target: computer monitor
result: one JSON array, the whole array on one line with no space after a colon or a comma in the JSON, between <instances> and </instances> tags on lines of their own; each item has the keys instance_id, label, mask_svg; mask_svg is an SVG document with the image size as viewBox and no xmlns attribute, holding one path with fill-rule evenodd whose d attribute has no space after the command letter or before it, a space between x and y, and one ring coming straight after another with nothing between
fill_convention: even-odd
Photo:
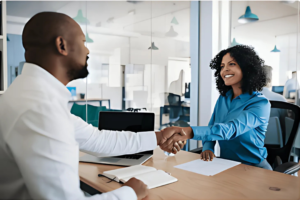
<instances>
[{"instance_id":1,"label":"computer monitor","mask_svg":"<svg viewBox=\"0 0 300 200\"><path fill-rule=\"evenodd\" d=\"M106 130L125 131L139 132L150 131L154 131L154 113L132 112L113 112L103 111L99 113L99 120L98 129L101 130ZM149 151L149 153L153 154L153 151Z\"/></svg>"},{"instance_id":2,"label":"computer monitor","mask_svg":"<svg viewBox=\"0 0 300 200\"><path fill-rule=\"evenodd\" d=\"M272 91L279 94L283 95L284 86L272 86Z\"/></svg>"}]
</instances>

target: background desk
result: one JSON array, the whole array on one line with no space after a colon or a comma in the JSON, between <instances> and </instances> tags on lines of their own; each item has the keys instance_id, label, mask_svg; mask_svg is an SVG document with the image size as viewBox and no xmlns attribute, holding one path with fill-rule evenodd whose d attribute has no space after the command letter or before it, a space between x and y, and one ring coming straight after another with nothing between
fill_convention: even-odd
<instances>
[{"instance_id":1,"label":"background desk","mask_svg":"<svg viewBox=\"0 0 300 200\"><path fill-rule=\"evenodd\" d=\"M101 108L102 104L102 101L107 101L108 102L108 106L109 108L107 109L110 109L110 99L102 99L98 98L100 99L89 99L85 100L85 99L74 100L70 100L69 103L73 103L82 102L80 103L84 102L83 103L87 101L88 102L99 102Z\"/></svg>"},{"instance_id":2,"label":"background desk","mask_svg":"<svg viewBox=\"0 0 300 200\"><path fill-rule=\"evenodd\" d=\"M174 157L166 157L161 149L157 148L154 152L154 156L143 165L152 166L158 169L162 169L178 179L178 182L150 190L149 195L147 199L161 200L166 199L174 200L177 199L183 200L198 199L300 199L300 178L242 164L218 174L210 177L197 174L172 167L174 166L194 160L199 158L199 154L181 151ZM117 166L83 163L79 163L79 172L80 180L90 186L101 192L109 192L122 186L116 182L106 183L110 180L104 177L100 177L96 176L103 173L103 171L121 168ZM280 191L270 190L270 187L280 188Z\"/></svg>"},{"instance_id":3,"label":"background desk","mask_svg":"<svg viewBox=\"0 0 300 200\"><path fill-rule=\"evenodd\" d=\"M288 103L290 103L294 104L295 103L295 99L286 99Z\"/></svg>"}]
</instances>

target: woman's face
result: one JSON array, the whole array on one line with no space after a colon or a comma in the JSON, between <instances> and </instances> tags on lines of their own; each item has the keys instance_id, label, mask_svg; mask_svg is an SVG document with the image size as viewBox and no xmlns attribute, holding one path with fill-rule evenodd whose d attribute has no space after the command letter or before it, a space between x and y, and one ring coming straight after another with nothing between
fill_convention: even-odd
<instances>
[{"instance_id":1,"label":"woman's face","mask_svg":"<svg viewBox=\"0 0 300 200\"><path fill-rule=\"evenodd\" d=\"M223 56L221 66L221 70L220 74L226 86L230 86L241 85L241 81L243 77L242 71L240 67L234 59L233 56L232 58L228 52L227 54Z\"/></svg>"}]
</instances>

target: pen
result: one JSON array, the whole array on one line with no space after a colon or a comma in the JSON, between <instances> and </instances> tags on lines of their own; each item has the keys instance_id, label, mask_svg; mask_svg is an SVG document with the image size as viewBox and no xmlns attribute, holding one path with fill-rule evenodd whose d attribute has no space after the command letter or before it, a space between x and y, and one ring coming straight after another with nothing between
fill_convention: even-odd
<instances>
[{"instance_id":1,"label":"pen","mask_svg":"<svg viewBox=\"0 0 300 200\"><path fill-rule=\"evenodd\" d=\"M117 182L114 177L114 179L112 179L107 177L101 174L98 174L98 177L104 177L110 180L110 181L106 183L109 183L113 181L116 181ZM120 181L117 183L123 184L124 184L124 183Z\"/></svg>"}]
</instances>

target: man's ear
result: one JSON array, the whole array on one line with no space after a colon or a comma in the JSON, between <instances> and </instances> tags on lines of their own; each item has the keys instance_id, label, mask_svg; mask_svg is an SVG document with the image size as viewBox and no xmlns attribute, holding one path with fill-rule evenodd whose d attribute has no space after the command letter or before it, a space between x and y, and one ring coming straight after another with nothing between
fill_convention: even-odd
<instances>
[{"instance_id":1,"label":"man's ear","mask_svg":"<svg viewBox=\"0 0 300 200\"><path fill-rule=\"evenodd\" d=\"M56 39L55 43L57 51L62 55L66 56L68 55L67 42L66 40L65 40L60 36L59 35Z\"/></svg>"}]
</instances>

